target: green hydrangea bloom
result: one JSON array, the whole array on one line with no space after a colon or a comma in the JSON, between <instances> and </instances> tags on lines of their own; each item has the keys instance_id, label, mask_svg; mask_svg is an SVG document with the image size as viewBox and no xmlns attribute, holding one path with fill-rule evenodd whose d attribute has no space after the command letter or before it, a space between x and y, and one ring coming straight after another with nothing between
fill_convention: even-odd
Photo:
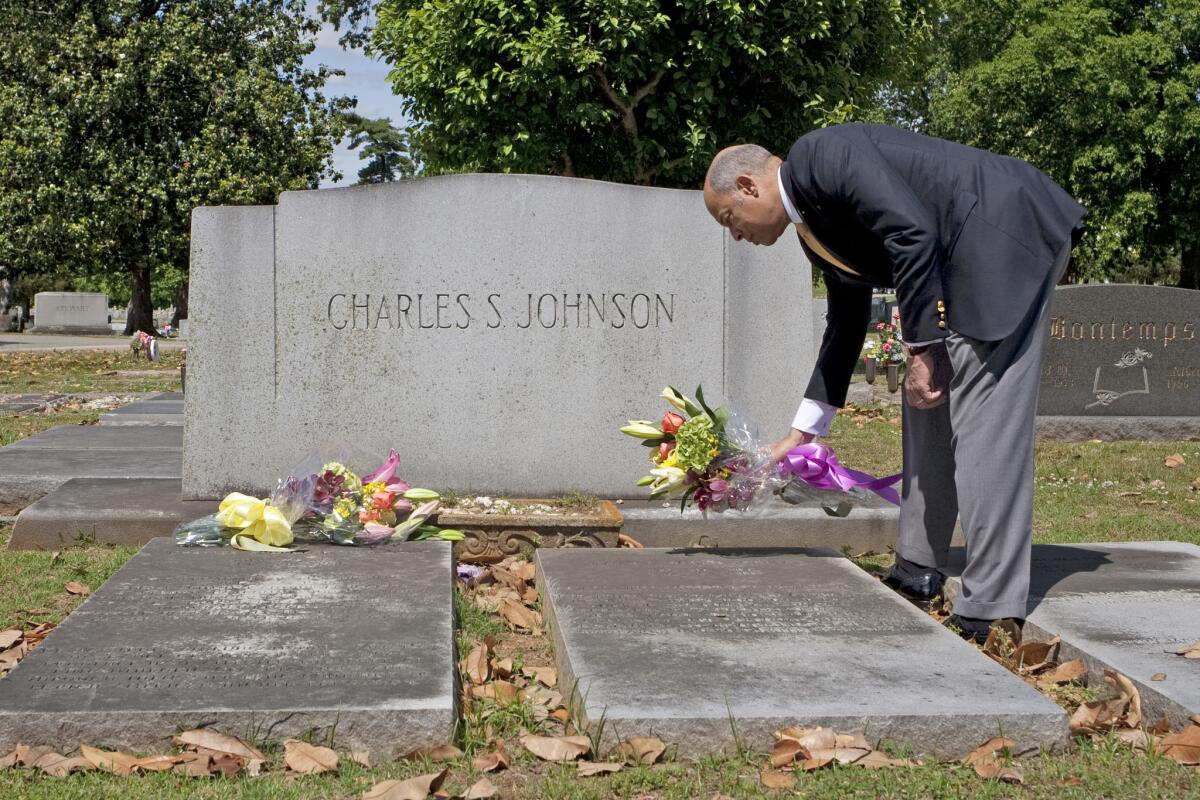
<instances>
[{"instance_id":1,"label":"green hydrangea bloom","mask_svg":"<svg viewBox=\"0 0 1200 800\"><path fill-rule=\"evenodd\" d=\"M677 466L682 469L703 472L718 452L718 438L710 418L702 414L687 420L676 433L676 446L675 453Z\"/></svg>"}]
</instances>

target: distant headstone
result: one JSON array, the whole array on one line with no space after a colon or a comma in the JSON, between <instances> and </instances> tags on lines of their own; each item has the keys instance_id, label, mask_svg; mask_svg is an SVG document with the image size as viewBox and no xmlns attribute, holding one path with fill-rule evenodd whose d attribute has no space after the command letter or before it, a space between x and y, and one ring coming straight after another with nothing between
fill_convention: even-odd
<instances>
[{"instance_id":1,"label":"distant headstone","mask_svg":"<svg viewBox=\"0 0 1200 800\"><path fill-rule=\"evenodd\" d=\"M110 334L107 294L101 293L79 292L40 292L35 295L33 312L35 325L32 331L37 332L84 334Z\"/></svg>"},{"instance_id":2,"label":"distant headstone","mask_svg":"<svg viewBox=\"0 0 1200 800\"><path fill-rule=\"evenodd\" d=\"M1083 285L1059 287L1055 290L1042 369L1038 414L1096 417L1200 416L1200 291L1137 285Z\"/></svg>"},{"instance_id":3,"label":"distant headstone","mask_svg":"<svg viewBox=\"0 0 1200 800\"><path fill-rule=\"evenodd\" d=\"M1200 640L1200 546L1176 542L1130 542L1069 545L1033 545L1031 592L1025 636L1032 640L1062 639L1060 661L1080 657L1089 668L1089 685L1102 686L1104 669L1116 670L1128 677L1138 687L1147 724L1166 718L1176 729L1185 725L1189 716L1200 713L1200 660L1175 653ZM965 554L957 549L951 555L951 572L960 572ZM959 584L956 577L948 582L948 594L957 595Z\"/></svg>"},{"instance_id":4,"label":"distant headstone","mask_svg":"<svg viewBox=\"0 0 1200 800\"><path fill-rule=\"evenodd\" d=\"M17 744L48 744L65 753L83 744L155 752L168 751L172 734L201 725L232 735L280 740L291 737L333 738L336 747L368 750L379 760L450 741L455 728L452 608L452 559L450 543L422 542L376 548L312 547L309 551L265 557L227 549L181 549L168 539L153 540L0 682L0 748L7 752Z\"/></svg>"},{"instance_id":5,"label":"distant headstone","mask_svg":"<svg viewBox=\"0 0 1200 800\"><path fill-rule=\"evenodd\" d=\"M577 489L614 497L639 494L632 483L645 472L645 450L614 431L628 419L663 413L657 393L668 382L689 393L702 382L711 401L732 397L771 430L787 430L813 359L809 267L793 236L768 249L735 242L709 218L698 191L647 188L568 178L518 175L457 175L366 187L283 193L278 206L201 208L193 213L187 408L183 493L194 498L268 488L315 445L332 440L375 450L383 443L401 450L405 472L428 485L519 496ZM235 439L239 458L228 457Z\"/></svg>"},{"instance_id":6,"label":"distant headstone","mask_svg":"<svg viewBox=\"0 0 1200 800\"><path fill-rule=\"evenodd\" d=\"M945 757L958 757L1001 732L1023 750L1065 745L1068 730L1063 710L833 550L622 550L539 551L536 555L545 613L554 637L561 686L576 687L578 720L607 738L655 735L676 746L685 758L744 747L757 753L770 750L773 731L785 725L821 725Z\"/></svg>"}]
</instances>

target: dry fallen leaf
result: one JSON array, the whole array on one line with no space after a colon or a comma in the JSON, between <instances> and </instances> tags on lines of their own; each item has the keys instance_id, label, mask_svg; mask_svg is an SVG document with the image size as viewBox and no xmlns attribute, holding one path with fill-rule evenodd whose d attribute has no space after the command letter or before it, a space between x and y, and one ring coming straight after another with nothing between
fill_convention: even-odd
<instances>
[{"instance_id":1,"label":"dry fallen leaf","mask_svg":"<svg viewBox=\"0 0 1200 800\"><path fill-rule=\"evenodd\" d=\"M666 749L665 743L657 737L635 737L620 743L614 748L614 752L620 755L627 761L639 764L648 765L655 763L663 754Z\"/></svg>"},{"instance_id":2,"label":"dry fallen leaf","mask_svg":"<svg viewBox=\"0 0 1200 800\"><path fill-rule=\"evenodd\" d=\"M510 599L505 599L500 607L500 614L515 628L533 631L539 631L541 623L541 617L539 613L526 607L522 604Z\"/></svg>"},{"instance_id":3,"label":"dry fallen leaf","mask_svg":"<svg viewBox=\"0 0 1200 800\"><path fill-rule=\"evenodd\" d=\"M795 741L810 751L833 748L838 747L837 736L832 729L822 727L812 728L802 728L788 727L775 732L776 739Z\"/></svg>"},{"instance_id":4,"label":"dry fallen leaf","mask_svg":"<svg viewBox=\"0 0 1200 800\"><path fill-rule=\"evenodd\" d=\"M461 669L463 674L471 683L479 685L486 683L490 675L490 658L494 640L488 637L470 651L461 663Z\"/></svg>"},{"instance_id":5,"label":"dry fallen leaf","mask_svg":"<svg viewBox=\"0 0 1200 800\"><path fill-rule=\"evenodd\" d=\"M589 738L585 736L572 736L554 737L531 735L525 735L520 738L521 744L531 753L544 760L557 762L574 760L587 754L591 749L591 743Z\"/></svg>"},{"instance_id":6,"label":"dry fallen leaf","mask_svg":"<svg viewBox=\"0 0 1200 800\"><path fill-rule=\"evenodd\" d=\"M1084 785L1082 779L1076 776L1071 776L1064 779L1059 780L1055 782L1056 785L1062 787L1076 787Z\"/></svg>"},{"instance_id":7,"label":"dry fallen leaf","mask_svg":"<svg viewBox=\"0 0 1200 800\"><path fill-rule=\"evenodd\" d=\"M293 739L289 739L284 742L285 753L284 758L285 764L291 771L302 774L317 774L330 771L338 771L338 756L335 751L327 747L317 746L301 741Z\"/></svg>"},{"instance_id":8,"label":"dry fallen leaf","mask_svg":"<svg viewBox=\"0 0 1200 800\"><path fill-rule=\"evenodd\" d=\"M796 783L795 777L792 773L770 770L762 771L761 778L763 786L769 789L789 789L794 787Z\"/></svg>"},{"instance_id":9,"label":"dry fallen leaf","mask_svg":"<svg viewBox=\"0 0 1200 800\"><path fill-rule=\"evenodd\" d=\"M384 780L365 792L363 796L364 800L424 800L438 789L444 781L449 771L448 769L437 773L422 775L403 780Z\"/></svg>"},{"instance_id":10,"label":"dry fallen leaf","mask_svg":"<svg viewBox=\"0 0 1200 800\"><path fill-rule=\"evenodd\" d=\"M423 747L409 752L402 757L406 760L419 760L426 759L435 763L455 760L463 755L463 751L451 744L444 744L431 747Z\"/></svg>"},{"instance_id":11,"label":"dry fallen leaf","mask_svg":"<svg viewBox=\"0 0 1200 800\"><path fill-rule=\"evenodd\" d=\"M267 760L262 753L239 738L223 734L204 728L183 732L174 738L177 743L233 755L239 756L248 760Z\"/></svg>"},{"instance_id":12,"label":"dry fallen leaf","mask_svg":"<svg viewBox=\"0 0 1200 800\"><path fill-rule=\"evenodd\" d=\"M144 757L137 760L136 767L138 770L151 772L166 771L171 769L181 761L181 756L171 755L158 755Z\"/></svg>"},{"instance_id":13,"label":"dry fallen leaf","mask_svg":"<svg viewBox=\"0 0 1200 800\"><path fill-rule=\"evenodd\" d=\"M556 685L558 681L556 668L548 666L525 666L522 671L525 675L538 681L547 687L552 688Z\"/></svg>"},{"instance_id":14,"label":"dry fallen leaf","mask_svg":"<svg viewBox=\"0 0 1200 800\"><path fill-rule=\"evenodd\" d=\"M41 756L30 765L53 777L64 777L74 771L95 769L94 765L87 759L79 756L73 757L68 757L52 752Z\"/></svg>"},{"instance_id":15,"label":"dry fallen leaf","mask_svg":"<svg viewBox=\"0 0 1200 800\"><path fill-rule=\"evenodd\" d=\"M23 630L15 629L0 630L0 650L5 650L15 645L23 639Z\"/></svg>"},{"instance_id":16,"label":"dry fallen leaf","mask_svg":"<svg viewBox=\"0 0 1200 800\"><path fill-rule=\"evenodd\" d=\"M796 741L789 739L779 739L773 749L771 755L771 766L777 768L793 763L798 758L802 761L811 757L809 751Z\"/></svg>"},{"instance_id":17,"label":"dry fallen leaf","mask_svg":"<svg viewBox=\"0 0 1200 800\"><path fill-rule=\"evenodd\" d=\"M985 761L973 765L976 773L986 779L994 779L1009 783L1020 785L1024 784L1023 770L1018 766L1002 766L994 761Z\"/></svg>"},{"instance_id":18,"label":"dry fallen leaf","mask_svg":"<svg viewBox=\"0 0 1200 800\"><path fill-rule=\"evenodd\" d=\"M620 533L622 534L618 534L618 547L625 548L643 549L644 545L626 534Z\"/></svg>"},{"instance_id":19,"label":"dry fallen leaf","mask_svg":"<svg viewBox=\"0 0 1200 800\"><path fill-rule=\"evenodd\" d=\"M1135 730L1131 729L1126 729L1115 732L1116 738L1138 750L1147 750L1150 746L1152 742L1152 738L1146 731L1139 729Z\"/></svg>"},{"instance_id":20,"label":"dry fallen leaf","mask_svg":"<svg viewBox=\"0 0 1200 800\"><path fill-rule=\"evenodd\" d=\"M221 753L211 757L211 769L222 774L227 778L234 778L241 770L247 766L247 759L240 756L228 753Z\"/></svg>"},{"instance_id":21,"label":"dry fallen leaf","mask_svg":"<svg viewBox=\"0 0 1200 800\"><path fill-rule=\"evenodd\" d=\"M1015 648L1010 657L1012 666L1024 672L1031 672L1045 665L1054 649L1061 642L1057 636L1047 642L1026 642Z\"/></svg>"},{"instance_id":22,"label":"dry fallen leaf","mask_svg":"<svg viewBox=\"0 0 1200 800\"><path fill-rule=\"evenodd\" d=\"M191 777L209 777L213 774L211 765L213 760L206 754L186 753L181 755L181 761L171 770L175 773Z\"/></svg>"},{"instance_id":23,"label":"dry fallen leaf","mask_svg":"<svg viewBox=\"0 0 1200 800\"><path fill-rule=\"evenodd\" d=\"M1130 728L1139 728L1142 723L1142 718L1140 694L1135 685L1124 675L1113 670L1104 670L1104 681L1118 691L1122 698L1128 698L1128 707L1124 715L1122 722Z\"/></svg>"},{"instance_id":24,"label":"dry fallen leaf","mask_svg":"<svg viewBox=\"0 0 1200 800\"><path fill-rule=\"evenodd\" d=\"M1164 460L1164 466L1174 469L1184 465L1187 461L1182 454L1177 453L1167 456Z\"/></svg>"},{"instance_id":25,"label":"dry fallen leaf","mask_svg":"<svg viewBox=\"0 0 1200 800\"><path fill-rule=\"evenodd\" d=\"M1163 754L1180 764L1187 765L1200 765L1200 725L1192 725L1177 733L1164 737L1160 743Z\"/></svg>"},{"instance_id":26,"label":"dry fallen leaf","mask_svg":"<svg viewBox=\"0 0 1200 800\"><path fill-rule=\"evenodd\" d=\"M581 761L577 763L579 777L588 777L597 775L614 773L620 771L624 765L620 763L610 762L591 762Z\"/></svg>"},{"instance_id":27,"label":"dry fallen leaf","mask_svg":"<svg viewBox=\"0 0 1200 800\"><path fill-rule=\"evenodd\" d=\"M968 767L986 761L994 761L997 752L1015 747L1015 741L1000 737L994 737L978 747L962 759L962 763Z\"/></svg>"},{"instance_id":28,"label":"dry fallen leaf","mask_svg":"<svg viewBox=\"0 0 1200 800\"><path fill-rule=\"evenodd\" d=\"M1189 659L1200 659L1200 639L1195 642L1172 652L1177 655L1181 655Z\"/></svg>"},{"instance_id":29,"label":"dry fallen leaf","mask_svg":"<svg viewBox=\"0 0 1200 800\"><path fill-rule=\"evenodd\" d=\"M472 761L473 768L480 772L489 772L509 768L510 760L503 741L499 739L495 744L495 749L491 752L474 757Z\"/></svg>"},{"instance_id":30,"label":"dry fallen leaf","mask_svg":"<svg viewBox=\"0 0 1200 800\"><path fill-rule=\"evenodd\" d=\"M64 588L69 594L76 595L86 596L91 593L91 589L87 585L74 581L70 581L65 584Z\"/></svg>"},{"instance_id":31,"label":"dry fallen leaf","mask_svg":"<svg viewBox=\"0 0 1200 800\"><path fill-rule=\"evenodd\" d=\"M803 771L808 772L823 768L831 765L835 759L831 756L819 757L814 757L807 759L800 763L800 767Z\"/></svg>"},{"instance_id":32,"label":"dry fallen leaf","mask_svg":"<svg viewBox=\"0 0 1200 800\"><path fill-rule=\"evenodd\" d=\"M1158 682L1164 681L1168 678L1166 673L1159 672L1151 676L1151 681Z\"/></svg>"},{"instance_id":33,"label":"dry fallen leaf","mask_svg":"<svg viewBox=\"0 0 1200 800\"><path fill-rule=\"evenodd\" d=\"M494 699L502 703L510 703L517 699L519 690L517 686L509 682L496 680L488 684L492 691L492 695Z\"/></svg>"},{"instance_id":34,"label":"dry fallen leaf","mask_svg":"<svg viewBox=\"0 0 1200 800\"><path fill-rule=\"evenodd\" d=\"M498 793L498 789L487 777L483 777L469 788L463 798L463 800L486 800L493 797Z\"/></svg>"},{"instance_id":35,"label":"dry fallen leaf","mask_svg":"<svg viewBox=\"0 0 1200 800\"><path fill-rule=\"evenodd\" d=\"M351 760L366 768L371 768L372 764L369 750L355 750L350 753Z\"/></svg>"},{"instance_id":36,"label":"dry fallen leaf","mask_svg":"<svg viewBox=\"0 0 1200 800\"><path fill-rule=\"evenodd\" d=\"M1074 659L1061 664L1053 670L1039 677L1037 684L1042 687L1069 682L1080 679L1088 673L1087 668L1080 659Z\"/></svg>"},{"instance_id":37,"label":"dry fallen leaf","mask_svg":"<svg viewBox=\"0 0 1200 800\"><path fill-rule=\"evenodd\" d=\"M121 776L126 776L132 773L137 766L138 758L128 753L118 751L114 752L107 751L81 744L80 749L80 754L96 768L105 771Z\"/></svg>"},{"instance_id":38,"label":"dry fallen leaf","mask_svg":"<svg viewBox=\"0 0 1200 800\"><path fill-rule=\"evenodd\" d=\"M854 764L869 754L871 750L867 748L825 748L811 750L811 755L812 759L817 760L831 759L841 764Z\"/></svg>"}]
</instances>

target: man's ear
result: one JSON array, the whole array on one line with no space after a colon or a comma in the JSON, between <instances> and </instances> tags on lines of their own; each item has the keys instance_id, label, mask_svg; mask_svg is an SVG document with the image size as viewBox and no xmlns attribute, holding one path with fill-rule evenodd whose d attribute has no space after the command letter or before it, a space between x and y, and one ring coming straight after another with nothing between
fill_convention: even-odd
<instances>
[{"instance_id":1,"label":"man's ear","mask_svg":"<svg viewBox=\"0 0 1200 800\"><path fill-rule=\"evenodd\" d=\"M753 178L748 175L739 175L735 181L737 191L747 196L758 197L759 193L758 188Z\"/></svg>"}]
</instances>

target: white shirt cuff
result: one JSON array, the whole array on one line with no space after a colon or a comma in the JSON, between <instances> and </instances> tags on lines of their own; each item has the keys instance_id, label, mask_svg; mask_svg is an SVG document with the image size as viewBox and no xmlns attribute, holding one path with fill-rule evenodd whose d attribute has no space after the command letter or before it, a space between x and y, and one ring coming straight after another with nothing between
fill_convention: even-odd
<instances>
[{"instance_id":1,"label":"white shirt cuff","mask_svg":"<svg viewBox=\"0 0 1200 800\"><path fill-rule=\"evenodd\" d=\"M837 411L836 407L821 401L806 398L802 401L791 426L800 431L823 437L827 435Z\"/></svg>"},{"instance_id":2,"label":"white shirt cuff","mask_svg":"<svg viewBox=\"0 0 1200 800\"><path fill-rule=\"evenodd\" d=\"M904 344L909 347L922 346L930 346L938 343L944 341L944 339L933 339L935 340L920 341L922 342L905 341Z\"/></svg>"}]
</instances>

